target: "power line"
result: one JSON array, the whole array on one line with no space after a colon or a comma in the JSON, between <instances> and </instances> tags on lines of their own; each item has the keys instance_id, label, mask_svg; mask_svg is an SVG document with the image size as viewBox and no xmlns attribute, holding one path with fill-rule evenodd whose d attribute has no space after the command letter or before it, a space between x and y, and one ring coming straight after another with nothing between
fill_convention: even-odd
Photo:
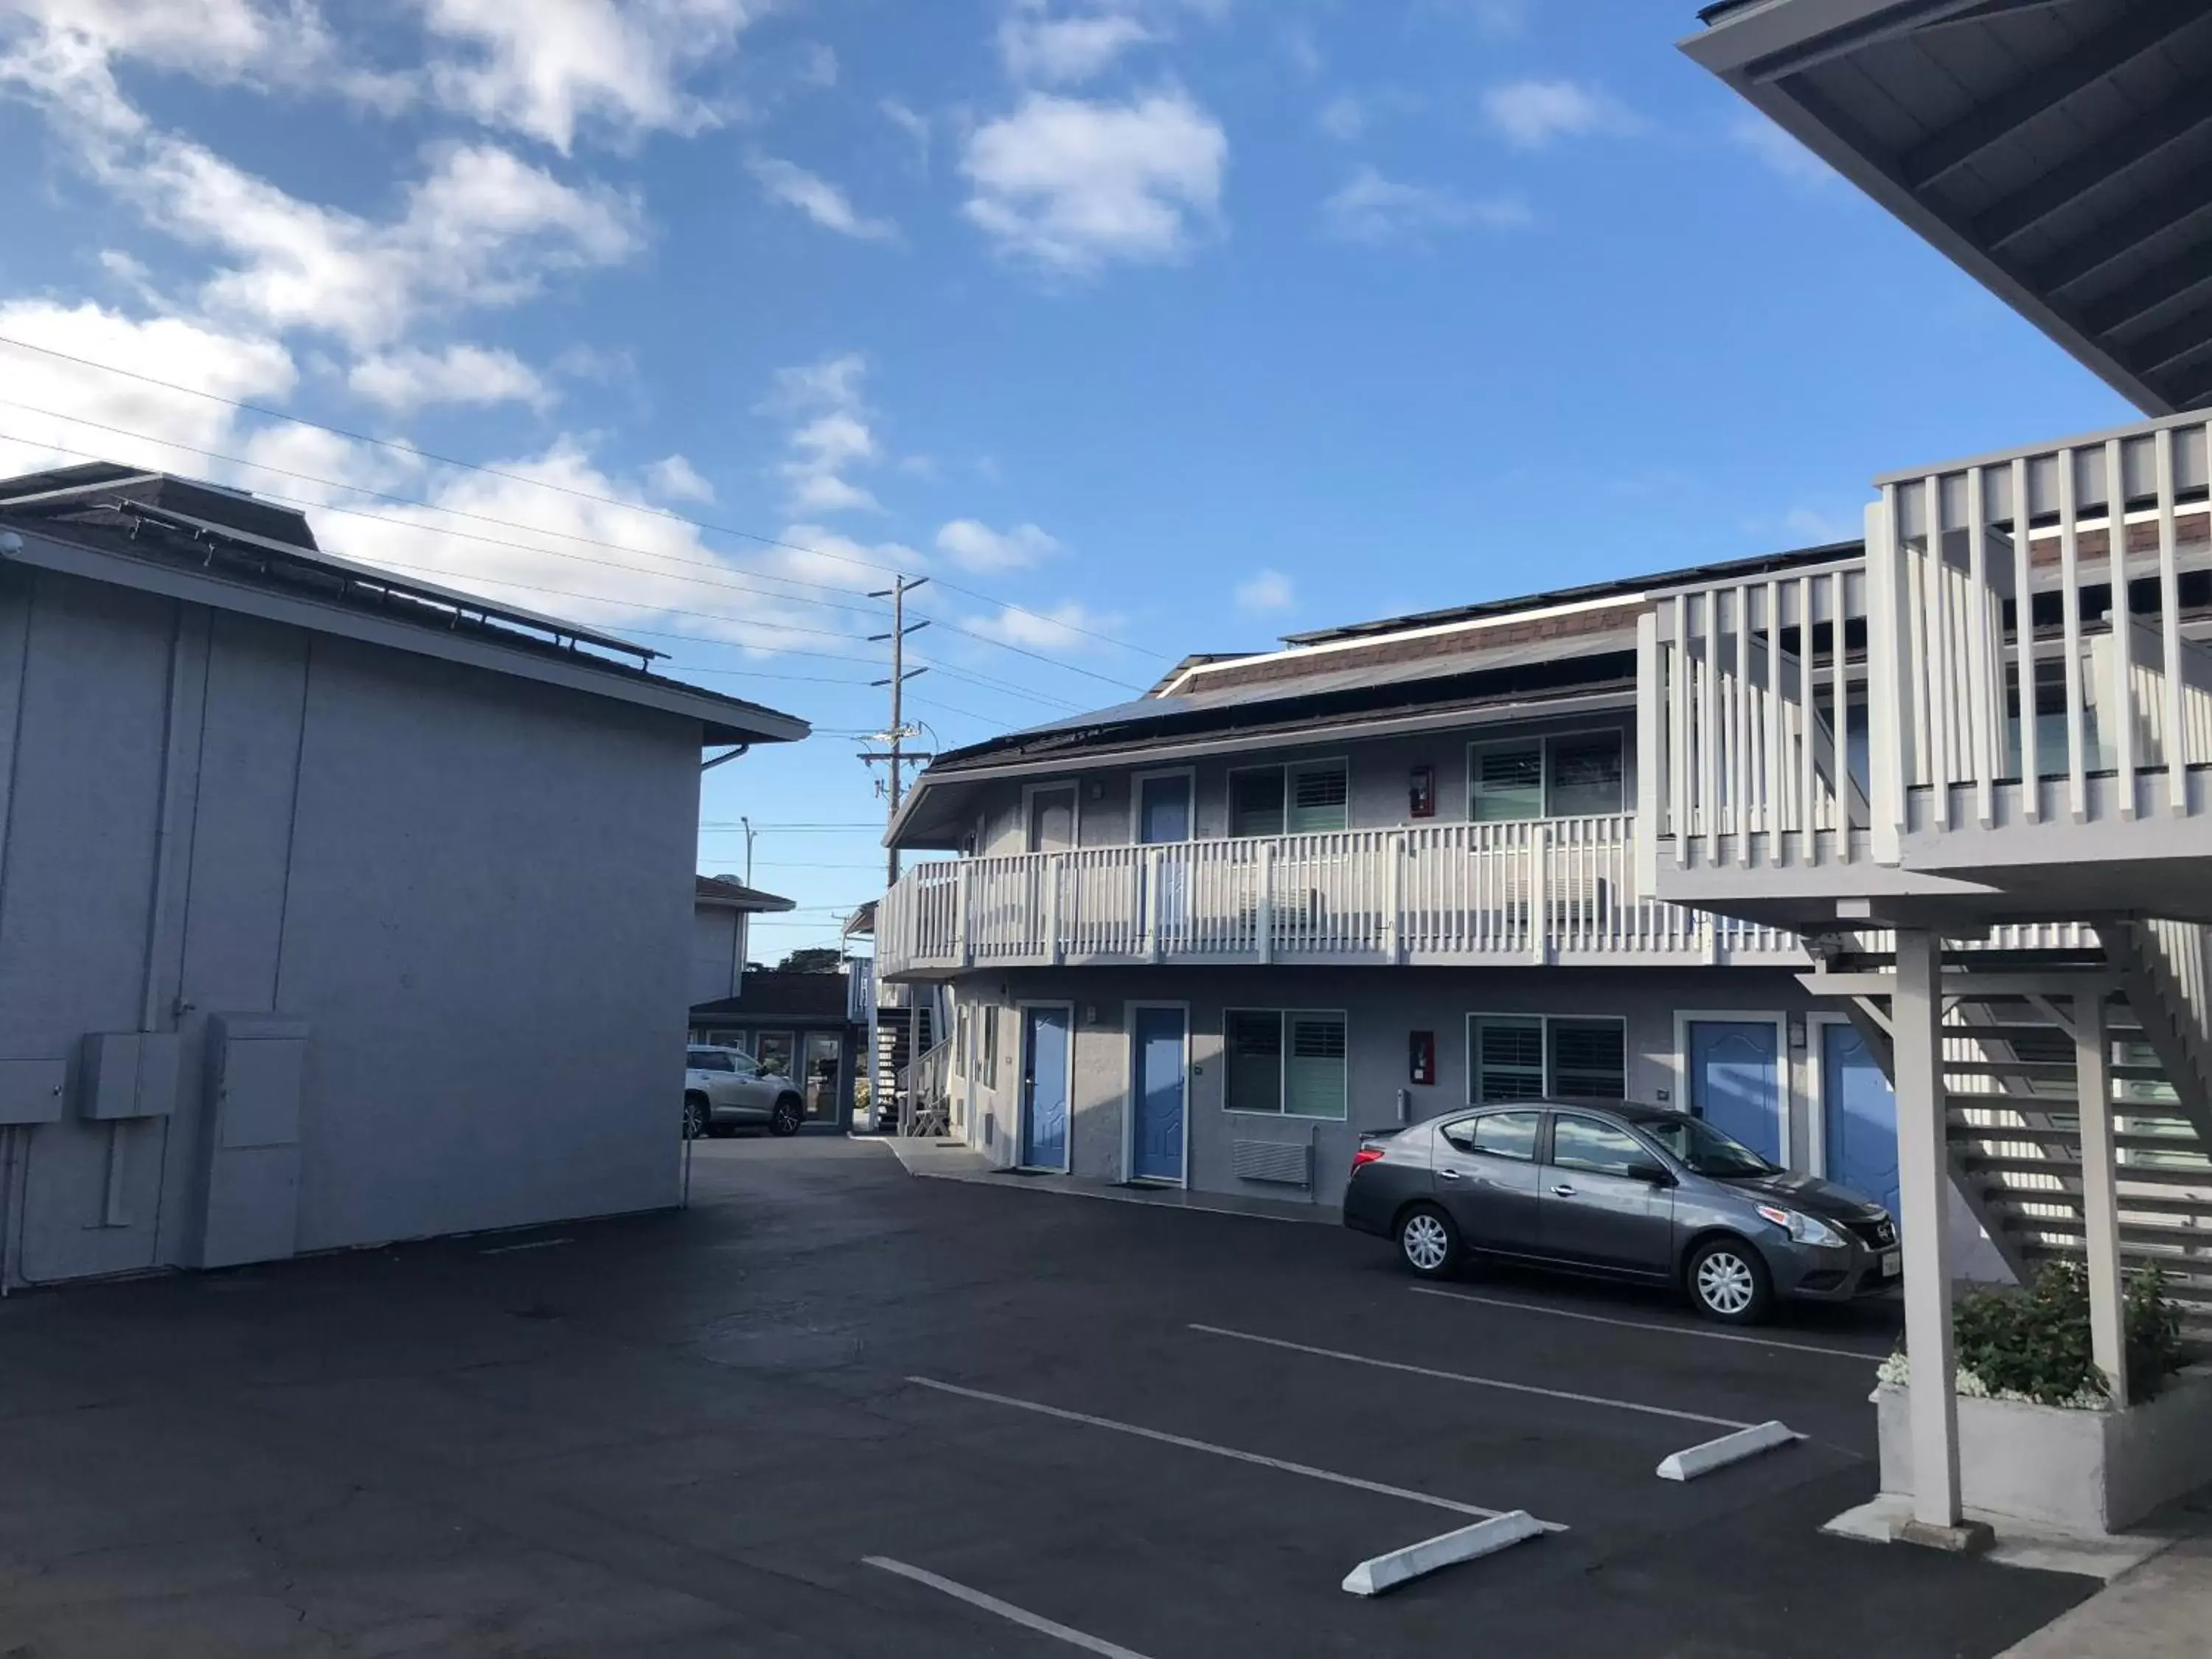
<instances>
[{"instance_id":1,"label":"power line","mask_svg":"<svg viewBox=\"0 0 2212 1659\"><path fill-rule=\"evenodd\" d=\"M635 566L457 529L416 524L386 514L329 502L314 501L264 489L258 493L265 499L308 511L333 513L409 530L421 535L465 540L538 556L559 557L617 570L634 575L652 576L747 592L790 604L810 605L867 616L880 614L864 607L776 592L739 581L682 575L674 573L639 569ZM0 399L0 403L62 421L74 421L81 424L210 458L343 489L375 496L429 511L454 512L462 516L516 528L528 533L579 540L592 544L698 568L710 568L702 561L684 560L596 538L581 537L474 514L467 514L359 486L273 467L141 433L114 428ZM523 591L580 599L588 603L617 604L651 612L696 617L753 627L865 641L866 637L842 630L816 628L778 619L773 622L575 592L470 573L477 580L500 581ZM1126 682L939 619L938 626L984 644L1130 690L1139 689ZM89 459L100 459L88 452L46 440L36 440L0 432L0 440ZM392 568L448 576L452 574L434 567L412 566L381 556L377 562ZM1081 706L1067 700L1024 692L1017 695L1034 695L1042 701L1059 702L1073 709ZM979 684L989 684L978 677L948 669L956 678L977 678ZM819 583L798 586L823 586Z\"/></svg>"},{"instance_id":2,"label":"power line","mask_svg":"<svg viewBox=\"0 0 2212 1659\"><path fill-rule=\"evenodd\" d=\"M177 383L12 337L0 336L0 343L216 403L266 418L324 431L352 441L373 445L435 463L674 521L706 532L728 536L884 574L898 574L897 568L696 519L659 507L636 503L441 454ZM983 592L946 581L945 588L1146 657L1169 661L1169 653L1147 650L1104 634L1066 623ZM161 439L143 438L144 441L166 442Z\"/></svg>"}]
</instances>

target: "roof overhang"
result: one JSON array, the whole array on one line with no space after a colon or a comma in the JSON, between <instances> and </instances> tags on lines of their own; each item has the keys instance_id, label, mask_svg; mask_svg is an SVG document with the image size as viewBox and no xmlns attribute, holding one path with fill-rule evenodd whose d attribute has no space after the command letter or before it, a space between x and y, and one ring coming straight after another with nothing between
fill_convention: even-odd
<instances>
[{"instance_id":1,"label":"roof overhang","mask_svg":"<svg viewBox=\"0 0 2212 1659\"><path fill-rule=\"evenodd\" d=\"M806 737L811 728L802 720L603 659L571 659L560 653L505 646L482 632L433 628L232 578L215 568L156 561L67 539L65 526L48 529L27 521L8 526L16 546L0 548L0 564L30 567L247 615L609 699L699 723L702 745L793 740Z\"/></svg>"},{"instance_id":2,"label":"roof overhang","mask_svg":"<svg viewBox=\"0 0 2212 1659\"><path fill-rule=\"evenodd\" d=\"M1255 733L1243 731L1164 740L1136 732L1123 739L1049 755L970 766L933 776L927 770L916 780L886 830L885 845L913 850L957 850L965 792L977 785L1066 776L1092 770L1160 766L1254 750ZM1267 747L1273 752L1287 752L1320 744L1457 729L1565 714L1635 708L1636 692L1632 684L1551 697L1479 702L1405 713L1352 715L1270 734Z\"/></svg>"},{"instance_id":3,"label":"roof overhang","mask_svg":"<svg viewBox=\"0 0 2212 1659\"><path fill-rule=\"evenodd\" d=\"M1711 27L1680 46L2148 414L2212 408L2212 8L2201 0L1746 0L1706 9Z\"/></svg>"}]
</instances>

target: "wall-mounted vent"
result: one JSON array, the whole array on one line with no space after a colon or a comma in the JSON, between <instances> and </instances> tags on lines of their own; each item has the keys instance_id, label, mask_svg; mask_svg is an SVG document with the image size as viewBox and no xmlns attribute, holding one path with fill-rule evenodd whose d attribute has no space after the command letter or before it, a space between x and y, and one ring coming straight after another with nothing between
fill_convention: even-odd
<instances>
[{"instance_id":1,"label":"wall-mounted vent","mask_svg":"<svg viewBox=\"0 0 2212 1659\"><path fill-rule=\"evenodd\" d=\"M1231 1144L1231 1172L1237 1178L1305 1188L1311 1186L1311 1148L1309 1145L1244 1139L1236 1139Z\"/></svg>"}]
</instances>

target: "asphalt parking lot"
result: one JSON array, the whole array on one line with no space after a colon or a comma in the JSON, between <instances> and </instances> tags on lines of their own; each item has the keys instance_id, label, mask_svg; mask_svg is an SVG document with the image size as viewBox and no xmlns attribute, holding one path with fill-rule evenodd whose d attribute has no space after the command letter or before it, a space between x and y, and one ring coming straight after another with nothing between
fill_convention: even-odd
<instances>
[{"instance_id":1,"label":"asphalt parking lot","mask_svg":"<svg viewBox=\"0 0 2212 1659\"><path fill-rule=\"evenodd\" d=\"M1142 1659L1507 1651L1745 1658L1993 1656L2090 1593L2091 1582L1821 1537L1819 1523L1874 1492L1872 1367L1890 1344L1888 1310L1814 1310L1746 1340L1705 1330L1662 1298L1528 1279L1478 1279L1446 1295L1415 1290L1380 1244L1328 1229L909 1177L883 1146L804 1138L699 1142L689 1212L13 1298L0 1305L0 1654L7 1659L274 1655L1138 1655ZM1361 1559L1516 1508L1565 1528L1365 1601L1339 1588ZM1806 1439L1686 1485L1655 1478L1667 1453L1772 1418Z\"/></svg>"}]
</instances>

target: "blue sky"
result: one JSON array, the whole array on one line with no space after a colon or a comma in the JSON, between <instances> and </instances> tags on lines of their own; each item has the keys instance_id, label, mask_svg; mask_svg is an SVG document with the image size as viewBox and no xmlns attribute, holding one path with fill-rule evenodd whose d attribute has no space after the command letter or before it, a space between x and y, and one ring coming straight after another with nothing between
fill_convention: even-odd
<instances>
[{"instance_id":1,"label":"blue sky","mask_svg":"<svg viewBox=\"0 0 2212 1659\"><path fill-rule=\"evenodd\" d=\"M1280 632L1853 535L1875 471L2127 418L2123 402L1679 55L1695 9L1627 0L0 0L0 468L94 454L165 465L315 504L326 544L629 634L672 653L674 672L805 715L823 735L708 775L700 867L742 868L735 824L862 826L881 814L855 750L884 719L875 589L896 568L927 575L913 713L945 747L1124 697L1186 651L1265 647ZM757 955L834 938L833 916L879 886L874 836L858 828L763 830L753 875L807 908L758 932Z\"/></svg>"}]
</instances>

